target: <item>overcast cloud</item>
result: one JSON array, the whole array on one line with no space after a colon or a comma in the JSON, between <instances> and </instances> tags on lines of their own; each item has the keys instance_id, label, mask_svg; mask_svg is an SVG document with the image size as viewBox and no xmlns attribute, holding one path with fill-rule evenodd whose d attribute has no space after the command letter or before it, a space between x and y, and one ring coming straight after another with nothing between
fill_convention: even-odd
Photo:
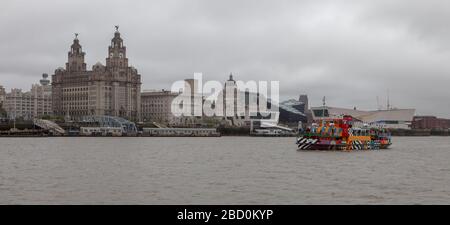
<instances>
[{"instance_id":1,"label":"overcast cloud","mask_svg":"<svg viewBox=\"0 0 450 225\"><path fill-rule=\"evenodd\" d=\"M79 38L85 52L88 68L99 61L104 63L107 53L107 48L114 33L114 25L119 24L130 64L136 67L142 76L143 89L169 88L174 81L190 77L195 72L203 72L204 79L225 81L231 71L239 80L279 80L282 99L297 98L300 93L308 93L312 105L320 105L323 96L327 96L329 105L365 109L377 109L377 95L381 104L386 105L386 93L389 88L392 105L399 108L417 108L417 114L432 114L450 118L450 0L413 1L409 0L335 1L232 0L126 1L55 1L40 1L3 0L0 10L0 84L9 89L15 87L26 89L39 80L42 73L52 74L57 67L63 67L75 33L80 33Z\"/></svg>"}]
</instances>

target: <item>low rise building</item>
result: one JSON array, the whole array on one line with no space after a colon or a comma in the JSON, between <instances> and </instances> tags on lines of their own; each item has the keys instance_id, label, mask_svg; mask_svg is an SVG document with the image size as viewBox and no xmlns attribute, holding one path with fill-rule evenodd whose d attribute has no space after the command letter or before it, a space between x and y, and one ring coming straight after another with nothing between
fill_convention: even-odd
<instances>
[{"instance_id":1,"label":"low rise building","mask_svg":"<svg viewBox=\"0 0 450 225\"><path fill-rule=\"evenodd\" d=\"M415 116L413 119L412 124L412 128L415 129L450 129L450 119L437 118L436 116Z\"/></svg>"},{"instance_id":2,"label":"low rise building","mask_svg":"<svg viewBox=\"0 0 450 225\"><path fill-rule=\"evenodd\" d=\"M279 104L280 118L279 117L280 123L285 124L291 127L297 127L299 123L304 124L306 125L308 120L305 110L307 111L308 110L304 108L307 107L307 103L301 102L294 99L289 99L291 100L284 101Z\"/></svg>"},{"instance_id":3,"label":"low rise building","mask_svg":"<svg viewBox=\"0 0 450 225\"><path fill-rule=\"evenodd\" d=\"M141 114L144 122L155 122L160 123L166 125L172 124L174 121L174 116L171 110L172 100L180 94L169 91L163 89L159 91L148 91L141 93L141 110L142 110Z\"/></svg>"},{"instance_id":4,"label":"low rise building","mask_svg":"<svg viewBox=\"0 0 450 225\"><path fill-rule=\"evenodd\" d=\"M313 119L316 120L325 117L341 117L347 115L351 116L359 120L363 123L373 126L382 128L399 129L411 129L412 121L415 113L415 109L393 109L387 110L365 111L353 109L349 109L333 107L323 106L321 107L312 107Z\"/></svg>"},{"instance_id":5,"label":"low rise building","mask_svg":"<svg viewBox=\"0 0 450 225\"><path fill-rule=\"evenodd\" d=\"M79 134L85 136L136 136L138 133L137 125L133 122L120 117L108 116L84 116L77 122L80 126L80 130Z\"/></svg>"}]
</instances>

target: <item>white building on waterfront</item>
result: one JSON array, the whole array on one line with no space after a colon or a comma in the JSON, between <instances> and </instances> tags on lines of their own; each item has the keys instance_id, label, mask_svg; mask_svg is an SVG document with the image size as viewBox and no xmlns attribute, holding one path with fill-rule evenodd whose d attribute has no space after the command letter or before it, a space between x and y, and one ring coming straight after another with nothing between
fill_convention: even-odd
<instances>
[{"instance_id":1,"label":"white building on waterfront","mask_svg":"<svg viewBox=\"0 0 450 225\"><path fill-rule=\"evenodd\" d=\"M52 102L51 87L49 84L48 75L43 73L43 78L44 79L40 80L40 84L33 84L30 91L24 92L20 89L15 88L11 89L11 92L5 94L3 106L8 115L8 118L12 119L19 118L27 119L32 119L40 117L47 115L52 115Z\"/></svg>"},{"instance_id":2,"label":"white building on waterfront","mask_svg":"<svg viewBox=\"0 0 450 225\"><path fill-rule=\"evenodd\" d=\"M321 107L313 107L311 108L314 120L322 118L323 116L328 117L338 117L342 116L347 115L351 116L371 126L374 126L382 128L403 129L411 129L412 121L415 113L415 109L393 109L385 110L365 111L353 109L340 108L334 107L323 106Z\"/></svg>"},{"instance_id":3,"label":"white building on waterfront","mask_svg":"<svg viewBox=\"0 0 450 225\"><path fill-rule=\"evenodd\" d=\"M155 122L160 123L166 125L174 123L174 117L171 111L171 106L173 99L180 94L169 91L163 89L159 91L145 91L141 93L141 110L142 110L141 114L144 122Z\"/></svg>"},{"instance_id":4,"label":"white building on waterfront","mask_svg":"<svg viewBox=\"0 0 450 225\"><path fill-rule=\"evenodd\" d=\"M258 100L259 94L250 92L245 90L239 90L237 83L231 74L229 78L225 83L222 90L215 96L210 93L203 93L199 87L199 81L194 79L185 79L183 88L179 90L165 91L146 91L141 93L141 114L144 122L155 122L163 125L167 125L177 127L213 127L221 125L240 127L250 127L251 121L261 119L258 114L260 107L259 100L265 101L265 96ZM213 111L203 111L210 108ZM274 113L269 109L272 114Z\"/></svg>"},{"instance_id":5,"label":"white building on waterfront","mask_svg":"<svg viewBox=\"0 0 450 225\"><path fill-rule=\"evenodd\" d=\"M223 120L229 125L240 127L250 127L251 122L265 120L277 123L279 114L278 110L271 106L270 101L266 96L259 93L251 92L248 90L243 90L242 87L238 87L237 82L233 79L233 75L231 73L228 80L225 83L224 90L220 93L219 98L223 99ZM262 116L261 113L267 113L267 116ZM261 104L266 104L263 108Z\"/></svg>"}]
</instances>

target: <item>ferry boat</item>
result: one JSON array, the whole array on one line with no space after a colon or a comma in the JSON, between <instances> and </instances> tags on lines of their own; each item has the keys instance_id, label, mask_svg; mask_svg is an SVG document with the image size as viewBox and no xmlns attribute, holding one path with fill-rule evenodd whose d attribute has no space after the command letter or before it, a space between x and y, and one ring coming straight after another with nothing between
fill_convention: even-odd
<instances>
[{"instance_id":1,"label":"ferry boat","mask_svg":"<svg viewBox=\"0 0 450 225\"><path fill-rule=\"evenodd\" d=\"M375 127L371 127L354 118L351 116L343 116L336 118L322 118L315 121L310 127L305 130L299 129L299 135L297 139L298 150L340 150L344 151L359 150L370 150L387 149L391 144L391 135L387 130Z\"/></svg>"}]
</instances>

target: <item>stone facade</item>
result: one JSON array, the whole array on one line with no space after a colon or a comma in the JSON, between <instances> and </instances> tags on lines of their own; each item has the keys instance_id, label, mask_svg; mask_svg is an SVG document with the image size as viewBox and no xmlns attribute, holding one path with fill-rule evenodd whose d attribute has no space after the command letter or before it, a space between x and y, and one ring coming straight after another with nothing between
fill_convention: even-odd
<instances>
[{"instance_id":1,"label":"stone facade","mask_svg":"<svg viewBox=\"0 0 450 225\"><path fill-rule=\"evenodd\" d=\"M4 87L0 85L0 106L2 106L5 100L6 96L6 92Z\"/></svg>"},{"instance_id":2,"label":"stone facade","mask_svg":"<svg viewBox=\"0 0 450 225\"><path fill-rule=\"evenodd\" d=\"M171 106L173 99L179 95L178 93L174 93L170 91L163 90L161 91L149 91L141 93L141 103L142 115L143 121L148 122L155 122L160 123L165 125L169 125L174 123L174 117L171 111Z\"/></svg>"},{"instance_id":3,"label":"stone facade","mask_svg":"<svg viewBox=\"0 0 450 225\"><path fill-rule=\"evenodd\" d=\"M415 129L450 129L450 119L437 118L436 116L415 116L413 119L412 124L412 128Z\"/></svg>"},{"instance_id":4,"label":"stone facade","mask_svg":"<svg viewBox=\"0 0 450 225\"><path fill-rule=\"evenodd\" d=\"M141 90L141 76L135 68L128 65L128 59L126 56L126 48L118 30L117 29L112 39L111 44L108 49L108 55L105 66L100 63L95 64L90 71L86 69L86 64L84 59L85 55L79 42L78 37L75 38L68 54L68 61L64 68L58 68L52 77L53 99L53 110L55 115L64 116L69 117L76 120L88 115L111 116L116 116L136 121L141 121L141 99L140 94Z\"/></svg>"}]
</instances>

